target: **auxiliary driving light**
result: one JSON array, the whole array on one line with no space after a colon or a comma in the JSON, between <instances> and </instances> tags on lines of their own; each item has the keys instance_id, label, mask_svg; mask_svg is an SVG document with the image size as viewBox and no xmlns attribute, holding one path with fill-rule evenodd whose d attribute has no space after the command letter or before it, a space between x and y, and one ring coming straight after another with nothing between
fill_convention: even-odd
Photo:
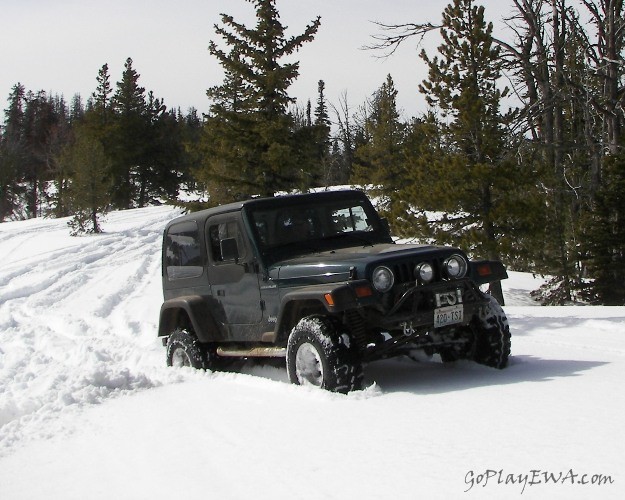
<instances>
[{"instance_id":1,"label":"auxiliary driving light","mask_svg":"<svg viewBox=\"0 0 625 500\"><path fill-rule=\"evenodd\" d=\"M434 271L432 267L429 263L424 262L417 265L414 271L415 276L420 283L429 283L434 277Z\"/></svg>"}]
</instances>

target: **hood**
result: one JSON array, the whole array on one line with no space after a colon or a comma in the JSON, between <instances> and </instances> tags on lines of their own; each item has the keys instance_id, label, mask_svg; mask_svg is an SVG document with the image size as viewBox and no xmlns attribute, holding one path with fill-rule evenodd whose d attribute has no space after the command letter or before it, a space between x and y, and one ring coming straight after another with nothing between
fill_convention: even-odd
<instances>
[{"instance_id":1,"label":"hood","mask_svg":"<svg viewBox=\"0 0 625 500\"><path fill-rule=\"evenodd\" d=\"M436 258L440 258L442 254L447 256L460 250L454 248L428 245L381 243L363 247L353 247L330 250L287 259L273 264L268 269L269 276L273 281L278 282L286 286L304 284L317 284L343 281L354 279L368 278L369 273L378 265L393 265L397 263L430 260Z\"/></svg>"}]
</instances>

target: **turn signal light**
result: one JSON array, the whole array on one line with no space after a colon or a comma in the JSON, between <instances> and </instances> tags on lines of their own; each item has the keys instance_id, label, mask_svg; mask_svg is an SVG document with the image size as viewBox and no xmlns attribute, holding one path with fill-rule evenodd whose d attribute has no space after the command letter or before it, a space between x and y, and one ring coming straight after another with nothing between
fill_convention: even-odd
<instances>
[{"instance_id":1,"label":"turn signal light","mask_svg":"<svg viewBox=\"0 0 625 500\"><path fill-rule=\"evenodd\" d=\"M477 269L479 275L482 276L487 276L491 274L491 269L489 264L481 264L483 265L479 265Z\"/></svg>"}]
</instances>

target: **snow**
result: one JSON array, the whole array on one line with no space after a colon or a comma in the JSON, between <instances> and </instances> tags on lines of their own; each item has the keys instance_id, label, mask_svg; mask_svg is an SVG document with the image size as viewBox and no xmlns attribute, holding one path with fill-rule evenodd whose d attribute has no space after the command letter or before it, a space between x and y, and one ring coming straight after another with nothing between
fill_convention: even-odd
<instances>
[{"instance_id":1,"label":"snow","mask_svg":"<svg viewBox=\"0 0 625 500\"><path fill-rule=\"evenodd\" d=\"M500 371L466 362L444 365L437 360L390 360L371 364L365 369L366 390L343 395L288 384L285 368L250 363L236 373L215 373L166 368L164 349L155 334L161 302L160 239L165 223L180 212L168 206L109 213L102 235L70 238L66 219L0 223L0 499L166 499L192 497L230 499L296 499L532 498L622 498L625 491L625 433L623 429L625 364L625 307L538 307L528 294L543 282L533 275L511 272L504 286L512 335L512 355L509 367Z\"/></svg>"}]
</instances>

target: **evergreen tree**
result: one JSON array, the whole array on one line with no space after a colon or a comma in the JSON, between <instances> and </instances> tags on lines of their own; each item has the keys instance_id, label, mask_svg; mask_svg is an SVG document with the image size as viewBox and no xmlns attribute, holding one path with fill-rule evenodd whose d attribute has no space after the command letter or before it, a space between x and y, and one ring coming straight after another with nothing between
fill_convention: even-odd
<instances>
[{"instance_id":1,"label":"evergreen tree","mask_svg":"<svg viewBox=\"0 0 625 500\"><path fill-rule=\"evenodd\" d=\"M192 107L188 109L187 114L183 115L179 109L176 118L180 132L179 131L181 154L181 163L180 170L179 187L192 190L197 189L195 173L200 170L202 162L198 155L198 150L197 146L200 141L202 134L203 123L197 109Z\"/></svg>"},{"instance_id":2,"label":"evergreen tree","mask_svg":"<svg viewBox=\"0 0 625 500\"><path fill-rule=\"evenodd\" d=\"M587 292L587 298L592 302L604 305L625 305L625 289L622 285L625 281L625 153L607 157L603 171L603 183L595 198L592 211L587 214L588 219L585 225L584 239L581 244L588 256L586 262L591 279L589 288Z\"/></svg>"},{"instance_id":3,"label":"evergreen tree","mask_svg":"<svg viewBox=\"0 0 625 500\"><path fill-rule=\"evenodd\" d=\"M71 172L72 181L67 190L68 203L74 215L69 223L72 235L101 232L101 216L108 211L110 182L108 177L110 165L109 160L99 139L92 136L91 131L87 126L77 125L74 133L75 137L74 142L66 146L60 158L65 170Z\"/></svg>"},{"instance_id":4,"label":"evergreen tree","mask_svg":"<svg viewBox=\"0 0 625 500\"><path fill-rule=\"evenodd\" d=\"M222 201L257 194L271 196L278 190L294 188L300 176L293 138L293 119L286 110L292 101L288 94L288 88L298 75L299 64L295 62L281 63L282 59L291 55L306 42L312 40L320 24L319 18L312 22L301 35L287 38L273 0L247 0L255 6L257 22L255 28L248 28L228 15L222 14L222 26L214 26L217 33L230 49L226 52L211 41L208 49L224 68L225 78L223 85L209 89L208 96L214 100L206 125L206 135L202 145L206 160L205 170L200 175L213 195Z\"/></svg>"},{"instance_id":5,"label":"evergreen tree","mask_svg":"<svg viewBox=\"0 0 625 500\"><path fill-rule=\"evenodd\" d=\"M424 50L421 54L429 69L428 79L419 87L430 106L440 111L446 122L441 124L444 155L435 163L436 171L429 176L428 186L411 182L402 197L422 204L445 214L442 218L430 221L437 239L461 245L484 257L498 259L501 254L500 242L510 219L521 215L518 208L510 213L511 206L506 202L517 188L510 182L515 172L505 154L505 122L498 109L502 93L497 86L502 70L501 50L493 44L492 23L485 23L484 8L475 6L473 0L455 0L444 10L441 31L443 42L438 49L439 55L430 59ZM493 292L501 300L500 285Z\"/></svg>"},{"instance_id":6,"label":"evergreen tree","mask_svg":"<svg viewBox=\"0 0 625 500\"><path fill-rule=\"evenodd\" d=\"M315 118L314 123L314 138L316 153L314 159L316 166L315 171L312 172L315 184L321 184L327 186L333 184L337 177L335 170L336 166L331 157L331 126L325 94L325 82L319 79L318 86L318 94L314 114Z\"/></svg>"},{"instance_id":7,"label":"evergreen tree","mask_svg":"<svg viewBox=\"0 0 625 500\"><path fill-rule=\"evenodd\" d=\"M84 118L85 108L83 104L82 96L78 93L73 96L72 101L70 106L69 117L70 125L78 122Z\"/></svg>"},{"instance_id":8,"label":"evergreen tree","mask_svg":"<svg viewBox=\"0 0 625 500\"><path fill-rule=\"evenodd\" d=\"M111 105L115 115L114 123L111 134L112 179L114 188L112 195L113 202L116 207L124 209L133 208L137 195L136 177L138 176L137 167L142 164L149 124L147 117L147 110L145 88L140 86L138 82L140 76L134 68L132 59L128 58L125 63L122 78L116 85L116 90L111 100ZM105 83L98 80L101 87ZM96 99L95 105L97 110L98 103Z\"/></svg>"},{"instance_id":9,"label":"evergreen tree","mask_svg":"<svg viewBox=\"0 0 625 500\"><path fill-rule=\"evenodd\" d=\"M157 199L175 199L178 194L178 190L183 168L182 130L175 113L167 110L161 99L155 98L151 90L148 94L147 109L149 119L145 149L143 160L138 169L138 176L139 194L137 203L141 207Z\"/></svg>"},{"instance_id":10,"label":"evergreen tree","mask_svg":"<svg viewBox=\"0 0 625 500\"><path fill-rule=\"evenodd\" d=\"M195 177L211 195L211 203L216 204L245 198L257 192L256 172L254 171L256 151L255 147L256 137L254 130L256 123L252 101L248 97L248 85L241 74L224 67L225 76L222 85L210 88L206 93L212 102L209 115L206 117L201 138L196 148L197 156L201 158L201 163L195 171ZM233 64L237 60L237 66L244 67L244 62L239 49L235 46L230 55Z\"/></svg>"},{"instance_id":11,"label":"evergreen tree","mask_svg":"<svg viewBox=\"0 0 625 500\"><path fill-rule=\"evenodd\" d=\"M312 105L309 98L304 109L298 106L293 106L290 112L292 119L291 141L293 145L292 154L294 157L294 164L297 165L298 170L294 177L295 181L291 188L305 192L313 187L318 187L323 184L321 158L319 144L319 130L313 122L312 117Z\"/></svg>"},{"instance_id":12,"label":"evergreen tree","mask_svg":"<svg viewBox=\"0 0 625 500\"><path fill-rule=\"evenodd\" d=\"M98 84L95 91L92 94L92 106L93 110L100 119L103 124L109 120L112 110L112 105L111 96L113 92L110 81L110 77L109 73L108 64L104 64L100 69L96 78Z\"/></svg>"},{"instance_id":13,"label":"evergreen tree","mask_svg":"<svg viewBox=\"0 0 625 500\"><path fill-rule=\"evenodd\" d=\"M48 148L46 161L47 165L46 169L48 176L48 181L53 181L54 187L50 193L45 192L48 209L48 214L53 214L57 217L63 217L69 215L68 209L64 203L64 192L69 182L69 177L59 161L59 157L66 144L70 141L72 136L71 113L62 95L48 98L56 118L48 131Z\"/></svg>"},{"instance_id":14,"label":"evergreen tree","mask_svg":"<svg viewBox=\"0 0 625 500\"><path fill-rule=\"evenodd\" d=\"M372 100L369 104L363 126L363 131L365 142L355 149L352 182L359 184L372 186L372 193L377 196L383 195L382 206L385 211L390 211L394 195L401 184L402 166L404 162L403 145L405 126L401 121L396 102L397 91L390 73L383 84L375 93Z\"/></svg>"},{"instance_id":15,"label":"evergreen tree","mask_svg":"<svg viewBox=\"0 0 625 500\"><path fill-rule=\"evenodd\" d=\"M51 178L52 171L51 162L56 151L51 147L52 129L58 125L59 117L45 92L41 91L36 93L30 92L26 93L26 105L24 111L24 121L25 159L21 175L27 185L26 208L29 218L39 216L40 197L45 194L45 182Z\"/></svg>"},{"instance_id":16,"label":"evergreen tree","mask_svg":"<svg viewBox=\"0 0 625 500\"><path fill-rule=\"evenodd\" d=\"M20 200L23 193L20 182L26 153L25 148L24 125L24 109L26 92L24 86L19 83L14 85L8 98L9 106L5 111L5 121L0 138L0 222L12 217L20 204Z\"/></svg>"}]
</instances>

